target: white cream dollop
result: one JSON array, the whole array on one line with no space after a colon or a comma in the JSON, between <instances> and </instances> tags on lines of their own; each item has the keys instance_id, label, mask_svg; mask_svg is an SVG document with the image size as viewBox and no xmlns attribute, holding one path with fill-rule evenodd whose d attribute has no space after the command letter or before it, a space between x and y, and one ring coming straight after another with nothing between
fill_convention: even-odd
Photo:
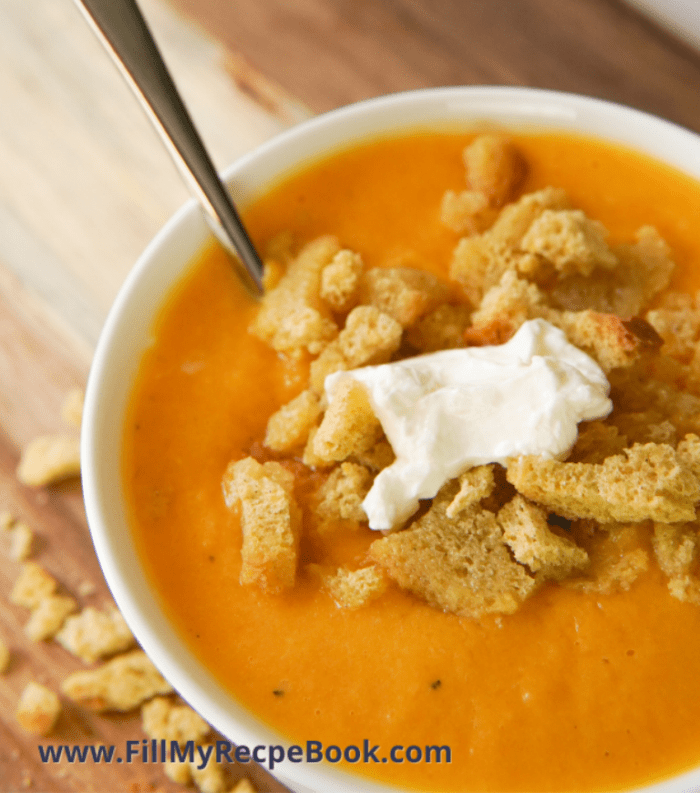
<instances>
[{"instance_id":1,"label":"white cream dollop","mask_svg":"<svg viewBox=\"0 0 700 793\"><path fill-rule=\"evenodd\" d=\"M350 377L366 387L374 411L396 456L394 463L379 473L363 504L371 529L388 530L404 522L418 507L419 499L433 498L444 483L472 467L489 463L505 464L508 458L524 455L540 455L551 458L561 457L571 449L577 437L579 421L605 417L612 409L607 378L592 358L568 342L563 332L542 319L529 320L503 345L455 349L422 355L393 363L334 373L326 378L325 389L330 402L338 380Z\"/></svg>"}]
</instances>

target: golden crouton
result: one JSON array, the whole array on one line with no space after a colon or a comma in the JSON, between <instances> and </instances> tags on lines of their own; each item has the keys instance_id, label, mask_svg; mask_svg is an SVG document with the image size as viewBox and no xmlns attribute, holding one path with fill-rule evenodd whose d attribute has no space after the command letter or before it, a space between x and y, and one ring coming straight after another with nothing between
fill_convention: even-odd
<instances>
[{"instance_id":1,"label":"golden crouton","mask_svg":"<svg viewBox=\"0 0 700 793\"><path fill-rule=\"evenodd\" d=\"M9 597L12 603L32 609L37 607L43 599L55 593L59 583L49 573L36 562L28 561L23 564L21 572L14 585Z\"/></svg>"},{"instance_id":2,"label":"golden crouton","mask_svg":"<svg viewBox=\"0 0 700 793\"><path fill-rule=\"evenodd\" d=\"M522 272L534 271L537 267L537 255L522 249L521 242L532 223L547 209L568 209L568 200L564 191L551 188L546 189L528 194L503 209L490 229L480 235L462 238L455 249L450 269L450 277L459 283L472 304L478 305L486 292L501 281L504 273L510 270Z\"/></svg>"},{"instance_id":3,"label":"golden crouton","mask_svg":"<svg viewBox=\"0 0 700 793\"><path fill-rule=\"evenodd\" d=\"M359 522L366 521L367 517L362 507L362 503L372 484L373 478L368 469L361 465L349 462L344 462L333 471L319 490L320 501L316 512L323 521L328 521L344 519Z\"/></svg>"},{"instance_id":4,"label":"golden crouton","mask_svg":"<svg viewBox=\"0 0 700 793\"><path fill-rule=\"evenodd\" d=\"M605 556L596 560L585 577L567 579L561 582L566 587L589 594L608 595L618 591L628 591L632 585L649 566L649 558L647 552L640 548L626 552L615 558Z\"/></svg>"},{"instance_id":5,"label":"golden crouton","mask_svg":"<svg viewBox=\"0 0 700 793\"><path fill-rule=\"evenodd\" d=\"M627 280L635 283L639 291L639 307L634 311L629 311L626 315L636 315L655 296L669 285L674 266L669 246L659 233L657 229L651 226L645 226L637 230L634 243L617 246L615 252L629 275ZM624 316L625 312L619 311L618 313Z\"/></svg>"},{"instance_id":6,"label":"golden crouton","mask_svg":"<svg viewBox=\"0 0 700 793\"><path fill-rule=\"evenodd\" d=\"M80 475L80 440L78 436L57 434L37 437L24 448L16 473L19 481L26 485L38 487Z\"/></svg>"},{"instance_id":7,"label":"golden crouton","mask_svg":"<svg viewBox=\"0 0 700 793\"><path fill-rule=\"evenodd\" d=\"M545 312L545 318L564 331L569 341L591 356L606 373L616 368L629 366L636 361L643 349L655 346L658 341L651 325L647 328L644 320L639 319L635 322L625 321L614 315L587 310L578 312L562 311Z\"/></svg>"},{"instance_id":8,"label":"golden crouton","mask_svg":"<svg viewBox=\"0 0 700 793\"><path fill-rule=\"evenodd\" d=\"M83 389L78 387L70 390L66 395L61 405L61 417L67 424L71 424L79 430L81 426L85 395Z\"/></svg>"},{"instance_id":9,"label":"golden crouton","mask_svg":"<svg viewBox=\"0 0 700 793\"><path fill-rule=\"evenodd\" d=\"M482 465L473 468L460 475L458 479L459 489L453 499L446 508L446 516L451 519L467 509L477 504L492 493L495 487L495 480L492 465Z\"/></svg>"},{"instance_id":10,"label":"golden crouton","mask_svg":"<svg viewBox=\"0 0 700 793\"><path fill-rule=\"evenodd\" d=\"M686 575L682 575L669 580L668 587L670 594L678 600L696 605L700 605L700 580L696 576Z\"/></svg>"},{"instance_id":11,"label":"golden crouton","mask_svg":"<svg viewBox=\"0 0 700 793\"><path fill-rule=\"evenodd\" d=\"M463 333L469 324L471 313L470 307L464 304L452 304L446 303L439 306L422 317L408 329L406 337L409 344L416 349L422 352L431 352L446 349L464 347Z\"/></svg>"},{"instance_id":12,"label":"golden crouton","mask_svg":"<svg viewBox=\"0 0 700 793\"><path fill-rule=\"evenodd\" d=\"M53 637L65 623L67 617L78 609L78 604L72 597L65 595L51 594L41 600L37 606L33 609L29 619L24 628L25 634L33 641L43 641Z\"/></svg>"},{"instance_id":13,"label":"golden crouton","mask_svg":"<svg viewBox=\"0 0 700 793\"><path fill-rule=\"evenodd\" d=\"M567 518L591 518L603 523L643 521L649 519L661 522L678 522L692 520L695 515L695 505L700 499L700 485L692 473L680 464L673 448L666 444L636 444L619 455L607 458L602 464L570 463L530 456L525 456L511 461L507 470L507 478L521 494Z\"/></svg>"},{"instance_id":14,"label":"golden crouton","mask_svg":"<svg viewBox=\"0 0 700 793\"><path fill-rule=\"evenodd\" d=\"M700 480L700 437L694 434L687 434L684 438L678 445L676 452L681 463L696 476Z\"/></svg>"},{"instance_id":15,"label":"golden crouton","mask_svg":"<svg viewBox=\"0 0 700 793\"><path fill-rule=\"evenodd\" d=\"M308 388L282 407L269 418L264 445L275 451L282 452L288 452L302 447L307 441L310 429L316 424L322 412L318 396Z\"/></svg>"},{"instance_id":16,"label":"golden crouton","mask_svg":"<svg viewBox=\"0 0 700 793\"><path fill-rule=\"evenodd\" d=\"M656 522L654 526L652 545L656 559L662 572L670 578L676 578L688 574L696 561L699 541L698 532L698 525L694 523L684 524L666 524Z\"/></svg>"},{"instance_id":17,"label":"golden crouton","mask_svg":"<svg viewBox=\"0 0 700 793\"><path fill-rule=\"evenodd\" d=\"M243 540L241 553L242 561L240 580L242 584L256 584L269 592L277 592L294 584L296 572L300 517L300 511L292 494L294 482L294 476L277 462L270 462L261 464L251 457L229 464L223 479L223 488L226 502L229 508L240 502Z\"/></svg>"},{"instance_id":18,"label":"golden crouton","mask_svg":"<svg viewBox=\"0 0 700 793\"><path fill-rule=\"evenodd\" d=\"M596 269L613 269L618 263L617 257L613 254L606 242L607 231L601 223L590 219L580 210L563 210L545 209L532 223L523 237L520 244L523 250L537 256L527 261L536 265L541 259L545 259L557 273L564 275L575 273L588 276ZM535 277L539 268L533 270L520 271L528 277Z\"/></svg>"},{"instance_id":19,"label":"golden crouton","mask_svg":"<svg viewBox=\"0 0 700 793\"><path fill-rule=\"evenodd\" d=\"M82 610L80 614L69 617L56 636L56 640L67 650L88 664L101 658L130 649L135 643L135 639L122 615L116 607L110 605L102 612L90 606Z\"/></svg>"},{"instance_id":20,"label":"golden crouton","mask_svg":"<svg viewBox=\"0 0 700 793\"><path fill-rule=\"evenodd\" d=\"M257 793L257 789L250 780L248 777L243 777L239 779L229 793Z\"/></svg>"},{"instance_id":21,"label":"golden crouton","mask_svg":"<svg viewBox=\"0 0 700 793\"><path fill-rule=\"evenodd\" d=\"M329 463L342 461L353 455L370 449L383 436L382 428L372 409L365 387L350 377L342 377L336 385L318 431L309 440L311 454L317 459Z\"/></svg>"},{"instance_id":22,"label":"golden crouton","mask_svg":"<svg viewBox=\"0 0 700 793\"><path fill-rule=\"evenodd\" d=\"M394 581L436 607L461 616L478 617L486 613L512 613L535 590L537 583L524 567L511 558L494 514L485 510L467 510L453 519L447 518L446 509L455 496L455 486L450 486L436 496L430 509L410 527L373 542L369 550L369 557L383 567Z\"/></svg>"},{"instance_id":23,"label":"golden crouton","mask_svg":"<svg viewBox=\"0 0 700 793\"><path fill-rule=\"evenodd\" d=\"M11 559L18 561L23 561L27 559L31 556L34 537L32 529L23 521L16 521L9 529L10 544L9 555Z\"/></svg>"},{"instance_id":24,"label":"golden crouton","mask_svg":"<svg viewBox=\"0 0 700 793\"><path fill-rule=\"evenodd\" d=\"M617 426L598 421L589 421L580 423L577 440L569 458L570 462L595 463L601 463L608 457L620 454L628 444L626 435L621 434Z\"/></svg>"},{"instance_id":25,"label":"golden crouton","mask_svg":"<svg viewBox=\"0 0 700 793\"><path fill-rule=\"evenodd\" d=\"M686 363L694 357L700 336L700 305L698 301L699 295L692 296L687 294L674 292L664 298L659 307L647 312L645 317L663 339L663 352Z\"/></svg>"},{"instance_id":26,"label":"golden crouton","mask_svg":"<svg viewBox=\"0 0 700 793\"><path fill-rule=\"evenodd\" d=\"M378 441L367 449L362 451L356 450L352 455L353 461L365 467L375 473L382 470L392 464L396 458L391 444L383 437Z\"/></svg>"},{"instance_id":27,"label":"golden crouton","mask_svg":"<svg viewBox=\"0 0 700 793\"><path fill-rule=\"evenodd\" d=\"M9 667L11 659L10 649L2 639L0 639L0 674L4 674Z\"/></svg>"},{"instance_id":28,"label":"golden crouton","mask_svg":"<svg viewBox=\"0 0 700 793\"><path fill-rule=\"evenodd\" d=\"M422 316L442 303L449 297L449 287L429 272L408 267L369 268L363 275L360 287L360 303L374 306L392 317L404 328L410 326Z\"/></svg>"},{"instance_id":29,"label":"golden crouton","mask_svg":"<svg viewBox=\"0 0 700 793\"><path fill-rule=\"evenodd\" d=\"M545 310L544 297L541 291L536 285L518 277L513 269L504 273L499 283L491 287L484 296L478 308L471 316L472 326L465 331L464 338L468 344L478 346L506 343L525 321L542 316Z\"/></svg>"},{"instance_id":30,"label":"golden crouton","mask_svg":"<svg viewBox=\"0 0 700 793\"><path fill-rule=\"evenodd\" d=\"M166 760L163 764L163 770L166 776L175 783L182 785L189 785L192 781L189 762L186 760Z\"/></svg>"},{"instance_id":31,"label":"golden crouton","mask_svg":"<svg viewBox=\"0 0 700 793\"><path fill-rule=\"evenodd\" d=\"M332 237L320 237L307 245L292 262L274 289L266 292L259 310L249 330L277 351L297 357L305 349L314 354L320 352L324 345L337 335L337 328L331 316L329 306L320 298L321 276L324 267L329 264L340 248L338 241Z\"/></svg>"},{"instance_id":32,"label":"golden crouton","mask_svg":"<svg viewBox=\"0 0 700 793\"><path fill-rule=\"evenodd\" d=\"M146 735L152 739L163 740L168 742L175 741L182 746L190 740L200 744L211 730L207 722L186 704L177 704L167 697L158 696L143 704L141 710L142 728Z\"/></svg>"},{"instance_id":33,"label":"golden crouton","mask_svg":"<svg viewBox=\"0 0 700 793\"><path fill-rule=\"evenodd\" d=\"M310 369L310 383L312 390L319 394L323 392L326 377L338 371L343 371L367 365L373 365L387 362L400 345L402 336L402 326L388 314L372 306L363 305L355 308L348 315L345 326L336 339L327 345L316 360L312 362Z\"/></svg>"},{"instance_id":34,"label":"golden crouton","mask_svg":"<svg viewBox=\"0 0 700 793\"><path fill-rule=\"evenodd\" d=\"M525 161L513 143L500 135L481 134L462 152L467 174L467 181L472 190L485 194L491 204L497 207L510 200L524 178L526 170Z\"/></svg>"},{"instance_id":35,"label":"golden crouton","mask_svg":"<svg viewBox=\"0 0 700 793\"><path fill-rule=\"evenodd\" d=\"M356 304L361 275L364 270L364 265L360 255L349 250L345 249L338 251L329 264L324 267L321 278L320 295L333 310L339 312L346 312Z\"/></svg>"},{"instance_id":36,"label":"golden crouton","mask_svg":"<svg viewBox=\"0 0 700 793\"><path fill-rule=\"evenodd\" d=\"M44 685L32 681L26 686L21 695L15 713L16 718L21 727L27 732L36 735L45 736L51 732L61 712L61 706L58 696Z\"/></svg>"},{"instance_id":37,"label":"golden crouton","mask_svg":"<svg viewBox=\"0 0 700 793\"><path fill-rule=\"evenodd\" d=\"M472 234L481 232L486 229L494 219L494 212L489 203L489 199L485 193L473 190L466 190L458 193L452 190L447 190L444 194L441 202L440 215L442 223L449 228L459 234Z\"/></svg>"},{"instance_id":38,"label":"golden crouton","mask_svg":"<svg viewBox=\"0 0 700 793\"><path fill-rule=\"evenodd\" d=\"M192 781L201 793L223 793L226 789L223 766L219 763L211 761L202 766L201 761L197 758L190 763L190 772ZM209 745L202 745L201 749L204 753L211 751L212 757L216 757L216 747Z\"/></svg>"},{"instance_id":39,"label":"golden crouton","mask_svg":"<svg viewBox=\"0 0 700 793\"><path fill-rule=\"evenodd\" d=\"M323 582L338 606L342 608L353 609L359 608L374 600L385 592L388 585L388 581L385 574L381 568L374 565L354 570L340 568L331 574L322 575Z\"/></svg>"},{"instance_id":40,"label":"golden crouton","mask_svg":"<svg viewBox=\"0 0 700 793\"><path fill-rule=\"evenodd\" d=\"M96 712L109 711L127 711L137 707L155 695L171 693L172 687L164 679L142 650L134 650L128 653L117 656L102 665L92 669L78 671L71 674L65 679L62 688L64 694L82 706Z\"/></svg>"},{"instance_id":41,"label":"golden crouton","mask_svg":"<svg viewBox=\"0 0 700 793\"><path fill-rule=\"evenodd\" d=\"M496 518L504 533L504 540L511 549L517 561L526 565L534 573L538 573L545 578L559 580L568 576L574 571L585 567L588 563L588 553L569 539L555 534L548 525L546 511L517 494L513 499L500 510Z\"/></svg>"}]
</instances>

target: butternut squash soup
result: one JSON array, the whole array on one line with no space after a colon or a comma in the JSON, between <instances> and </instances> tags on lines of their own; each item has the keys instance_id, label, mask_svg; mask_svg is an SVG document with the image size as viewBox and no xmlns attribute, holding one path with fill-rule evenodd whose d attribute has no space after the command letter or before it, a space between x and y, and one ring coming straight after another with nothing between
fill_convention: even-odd
<instances>
[{"instance_id":1,"label":"butternut squash soup","mask_svg":"<svg viewBox=\"0 0 700 793\"><path fill-rule=\"evenodd\" d=\"M199 658L241 702L295 745L380 747L366 759L350 750L339 764L347 770L410 789L443 791L605 791L635 788L700 764L700 587L696 507L700 499L700 308L693 294L700 285L700 185L637 153L596 140L558 134L413 134L343 150L288 177L245 209L245 221L266 261L266 296L258 303L243 291L223 255L208 249L166 304L140 368L124 433L124 479L135 536L148 573L172 620ZM409 468L365 383L369 373L448 349L490 360L530 327L568 345L604 385L598 412L573 419L579 435L561 453L530 446L474 456L397 509L378 489L398 463ZM544 400L514 385L497 392L518 431ZM467 427L486 426L487 418L470 413ZM378 502L389 516L366 519Z\"/></svg>"}]
</instances>

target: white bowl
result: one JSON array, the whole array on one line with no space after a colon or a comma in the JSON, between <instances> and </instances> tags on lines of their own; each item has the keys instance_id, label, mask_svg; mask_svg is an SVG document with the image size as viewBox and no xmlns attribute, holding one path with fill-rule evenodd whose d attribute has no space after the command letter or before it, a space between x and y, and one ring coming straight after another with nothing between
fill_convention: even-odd
<instances>
[{"instance_id":1,"label":"white bowl","mask_svg":"<svg viewBox=\"0 0 700 793\"><path fill-rule=\"evenodd\" d=\"M104 574L118 605L143 648L184 699L233 742L250 746L286 743L278 735L237 702L194 655L166 617L143 570L126 517L120 470L122 435L131 387L142 355L149 342L152 324L167 295L209 238L209 232L195 202L186 204L151 242L128 277L108 317L95 354L87 388L82 435L83 488L89 526ZM324 115L294 127L235 163L226 174L238 203L243 205L289 172L343 146L382 135L422 127L470 128L486 122L517 129L555 129L598 137L623 144L646 153L700 179L700 137L670 123L632 109L584 97L531 89L484 87L458 87L402 93L360 103ZM285 763L274 770L281 780L297 791L364 791L378 793L392 789L328 766ZM676 793L700 789L700 768L643 790L647 793Z\"/></svg>"}]
</instances>

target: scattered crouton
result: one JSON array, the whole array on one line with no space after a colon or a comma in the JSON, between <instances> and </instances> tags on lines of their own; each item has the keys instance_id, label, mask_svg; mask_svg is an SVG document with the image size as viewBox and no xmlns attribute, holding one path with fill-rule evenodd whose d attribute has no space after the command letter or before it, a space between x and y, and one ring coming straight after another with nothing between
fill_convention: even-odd
<instances>
[{"instance_id":1,"label":"scattered crouton","mask_svg":"<svg viewBox=\"0 0 700 793\"><path fill-rule=\"evenodd\" d=\"M369 603L384 593L388 585L388 580L382 569L373 565L353 570L341 568L330 574L322 575L324 584L339 607L349 609L357 609Z\"/></svg>"},{"instance_id":2,"label":"scattered crouton","mask_svg":"<svg viewBox=\"0 0 700 793\"><path fill-rule=\"evenodd\" d=\"M167 760L163 765L163 769L166 776L175 783L183 785L189 785L192 781L192 776L190 770L190 763L186 760Z\"/></svg>"},{"instance_id":3,"label":"scattered crouton","mask_svg":"<svg viewBox=\"0 0 700 793\"><path fill-rule=\"evenodd\" d=\"M669 580L668 587L670 594L679 601L690 603L697 606L700 605L700 580L696 576L686 575L682 575Z\"/></svg>"},{"instance_id":4,"label":"scattered crouton","mask_svg":"<svg viewBox=\"0 0 700 793\"><path fill-rule=\"evenodd\" d=\"M364 265L360 255L344 248L336 253L330 263L325 266L322 272L320 290L320 296L335 312L347 312L356 304L361 275L364 270Z\"/></svg>"},{"instance_id":5,"label":"scattered crouton","mask_svg":"<svg viewBox=\"0 0 700 793\"><path fill-rule=\"evenodd\" d=\"M365 387L351 378L343 377L336 384L331 396L331 400L318 430L310 439L310 450L316 459L330 463L342 461L356 453L369 450L382 436L381 424L373 412Z\"/></svg>"},{"instance_id":6,"label":"scattered crouton","mask_svg":"<svg viewBox=\"0 0 700 793\"><path fill-rule=\"evenodd\" d=\"M243 777L239 779L229 793L257 793L257 789L250 780L248 777Z\"/></svg>"},{"instance_id":7,"label":"scattered crouton","mask_svg":"<svg viewBox=\"0 0 700 793\"><path fill-rule=\"evenodd\" d=\"M518 495L500 510L496 518L504 533L504 540L511 549L517 561L526 565L534 573L538 573L548 579L560 580L585 567L588 563L588 554L571 540L554 533L547 524L547 515L546 511Z\"/></svg>"},{"instance_id":8,"label":"scattered crouton","mask_svg":"<svg viewBox=\"0 0 700 793\"><path fill-rule=\"evenodd\" d=\"M8 669L10 664L11 658L11 653L9 648L5 642L0 638L0 674L4 674Z\"/></svg>"},{"instance_id":9,"label":"scattered crouton","mask_svg":"<svg viewBox=\"0 0 700 793\"><path fill-rule=\"evenodd\" d=\"M183 704L177 704L167 697L157 696L142 705L141 712L142 726L146 735L152 739L168 741L169 746L172 741L176 741L181 746L190 741L201 743L211 730L206 721L187 705Z\"/></svg>"},{"instance_id":10,"label":"scattered crouton","mask_svg":"<svg viewBox=\"0 0 700 793\"><path fill-rule=\"evenodd\" d=\"M190 764L190 772L192 781L201 793L223 793L226 789L223 767L220 763L215 762L212 760L202 767L201 762L196 758ZM201 751L205 753L212 750L212 757L216 757L216 746L201 745Z\"/></svg>"},{"instance_id":11,"label":"scattered crouton","mask_svg":"<svg viewBox=\"0 0 700 793\"><path fill-rule=\"evenodd\" d=\"M695 517L695 505L700 499L700 486L693 474L681 465L672 447L664 444L636 444L619 455L607 458L602 464L571 463L526 456L514 460L508 465L507 478L521 494L567 518L592 518L603 523L644 521L650 519L662 522L679 522L691 520Z\"/></svg>"},{"instance_id":12,"label":"scattered crouton","mask_svg":"<svg viewBox=\"0 0 700 793\"><path fill-rule=\"evenodd\" d=\"M16 521L8 529L10 542L9 553L9 557L16 561L25 561L31 556L34 539L34 534L31 528L23 521Z\"/></svg>"},{"instance_id":13,"label":"scattered crouton","mask_svg":"<svg viewBox=\"0 0 700 793\"><path fill-rule=\"evenodd\" d=\"M601 223L590 219L580 210L545 209L531 224L521 241L521 246L524 251L537 255L533 258L526 260L528 264L538 263L543 259L553 266L555 272L565 275L577 273L588 277L597 268L610 270L617 266L618 260L606 243L607 231ZM536 276L539 266L534 269L520 270L529 277Z\"/></svg>"},{"instance_id":14,"label":"scattered crouton","mask_svg":"<svg viewBox=\"0 0 700 793\"><path fill-rule=\"evenodd\" d=\"M321 299L320 292L322 272L340 249L337 239L327 236L318 238L305 246L296 258L290 262L287 270L275 288L265 293L261 306L249 330L277 351L296 357L300 356L304 350L316 355L325 344L336 336L338 331L327 304Z\"/></svg>"},{"instance_id":15,"label":"scattered crouton","mask_svg":"<svg viewBox=\"0 0 700 793\"><path fill-rule=\"evenodd\" d=\"M250 457L229 464L223 479L223 490L228 507L241 504L243 542L241 551L242 561L240 580L242 584L255 584L270 592L278 592L285 588L293 586L295 580L300 517L300 512L292 493L294 481L293 475L278 463L272 462L261 464Z\"/></svg>"},{"instance_id":16,"label":"scattered crouton","mask_svg":"<svg viewBox=\"0 0 700 793\"><path fill-rule=\"evenodd\" d=\"M679 443L676 451L678 458L682 464L696 476L700 480L700 437L694 434L687 434Z\"/></svg>"},{"instance_id":17,"label":"scattered crouton","mask_svg":"<svg viewBox=\"0 0 700 793\"><path fill-rule=\"evenodd\" d=\"M459 489L446 509L446 516L451 519L475 505L483 499L491 495L495 487L495 480L492 465L483 465L470 469L458 477Z\"/></svg>"},{"instance_id":18,"label":"scattered crouton","mask_svg":"<svg viewBox=\"0 0 700 793\"><path fill-rule=\"evenodd\" d=\"M51 594L41 600L37 606L32 610L30 617L24 628L25 634L33 641L44 641L53 637L61 628L70 614L77 610L78 605L74 598L67 595Z\"/></svg>"},{"instance_id":19,"label":"scattered crouton","mask_svg":"<svg viewBox=\"0 0 700 793\"><path fill-rule=\"evenodd\" d=\"M425 314L447 300L450 293L449 287L429 272L408 267L380 267L368 269L363 275L360 288L360 302L375 307L394 318L404 328L409 327Z\"/></svg>"},{"instance_id":20,"label":"scattered crouton","mask_svg":"<svg viewBox=\"0 0 700 793\"><path fill-rule=\"evenodd\" d=\"M602 421L586 421L579 425L578 437L569 459L572 462L595 463L601 463L608 457L620 454L628 445L628 438L620 432L618 426L609 424Z\"/></svg>"},{"instance_id":21,"label":"scattered crouton","mask_svg":"<svg viewBox=\"0 0 700 793\"><path fill-rule=\"evenodd\" d=\"M492 206L499 206L510 200L524 178L526 170L525 161L513 142L500 135L481 134L464 150L463 157L467 173L467 181L472 190L484 194Z\"/></svg>"},{"instance_id":22,"label":"scattered crouton","mask_svg":"<svg viewBox=\"0 0 700 793\"><path fill-rule=\"evenodd\" d=\"M28 444L23 451L16 473L20 482L28 486L41 487L65 479L80 475L80 438L73 435L57 435L39 436Z\"/></svg>"},{"instance_id":23,"label":"scattered crouton","mask_svg":"<svg viewBox=\"0 0 700 793\"><path fill-rule=\"evenodd\" d=\"M26 686L21 695L16 710L15 715L18 722L25 731L34 735L45 736L49 734L56 723L61 712L61 706L58 696L46 686L33 681Z\"/></svg>"},{"instance_id":24,"label":"scattered crouton","mask_svg":"<svg viewBox=\"0 0 700 793\"><path fill-rule=\"evenodd\" d=\"M37 562L27 561L23 565L19 576L16 581L10 594L10 602L31 609L37 608L42 600L54 594L58 586L57 581L43 568Z\"/></svg>"},{"instance_id":25,"label":"scattered crouton","mask_svg":"<svg viewBox=\"0 0 700 793\"><path fill-rule=\"evenodd\" d=\"M71 674L63 681L62 690L65 695L87 709L98 712L109 711L128 711L139 706L154 695L171 693L172 687L164 679L144 652L140 650L134 650L128 653L120 655L93 669L81 670Z\"/></svg>"},{"instance_id":26,"label":"scattered crouton","mask_svg":"<svg viewBox=\"0 0 700 793\"><path fill-rule=\"evenodd\" d=\"M655 522L652 540L652 545L656 559L662 572L670 578L677 578L689 574L696 560L700 539L698 535L698 527L695 523L685 524L668 524Z\"/></svg>"},{"instance_id":27,"label":"scattered crouton","mask_svg":"<svg viewBox=\"0 0 700 793\"><path fill-rule=\"evenodd\" d=\"M99 659L127 650L134 646L135 639L122 615L116 607L110 605L103 612L89 605L78 614L67 619L55 638L65 649L87 663L92 663Z\"/></svg>"},{"instance_id":28,"label":"scattered crouton","mask_svg":"<svg viewBox=\"0 0 700 793\"><path fill-rule=\"evenodd\" d=\"M471 308L465 304L454 304L446 303L439 306L422 317L408 329L406 336L408 343L416 349L422 352L431 352L446 349L464 347L463 333L469 324L471 313Z\"/></svg>"},{"instance_id":29,"label":"scattered crouton","mask_svg":"<svg viewBox=\"0 0 700 793\"><path fill-rule=\"evenodd\" d=\"M375 473L380 471L392 464L396 458L391 444L384 438L383 438L367 449L362 451L356 450L352 456L352 461L362 465L371 471Z\"/></svg>"},{"instance_id":30,"label":"scattered crouton","mask_svg":"<svg viewBox=\"0 0 700 793\"><path fill-rule=\"evenodd\" d=\"M373 542L369 550L370 558L383 567L394 581L436 607L461 616L478 617L486 613L512 613L537 588L537 582L522 565L512 559L503 539L502 532L493 513L477 509L465 511L452 520L447 517L446 508L453 500L457 489L455 485L447 487L435 497L429 510L408 528Z\"/></svg>"},{"instance_id":31,"label":"scattered crouton","mask_svg":"<svg viewBox=\"0 0 700 793\"><path fill-rule=\"evenodd\" d=\"M485 193L474 190L465 190L458 193L452 190L447 190L443 195L440 210L440 215L442 223L449 228L459 234L472 234L482 232L488 227L495 217L494 212Z\"/></svg>"},{"instance_id":32,"label":"scattered crouton","mask_svg":"<svg viewBox=\"0 0 700 793\"><path fill-rule=\"evenodd\" d=\"M318 491L320 500L316 512L322 521L345 520L360 522L367 520L362 504L372 484L373 478L369 470L361 465L350 462L344 462L333 471Z\"/></svg>"},{"instance_id":33,"label":"scattered crouton","mask_svg":"<svg viewBox=\"0 0 700 793\"><path fill-rule=\"evenodd\" d=\"M271 449L280 452L288 452L302 447L308 439L309 431L317 422L322 412L318 396L308 388L282 407L272 415L268 421L264 445Z\"/></svg>"},{"instance_id":34,"label":"scattered crouton","mask_svg":"<svg viewBox=\"0 0 700 793\"><path fill-rule=\"evenodd\" d=\"M78 429L81 428L84 400L85 395L83 389L78 387L70 390L66 395L61 405L61 416L64 421Z\"/></svg>"},{"instance_id":35,"label":"scattered crouton","mask_svg":"<svg viewBox=\"0 0 700 793\"><path fill-rule=\"evenodd\" d=\"M402 336L402 327L394 318L372 306L361 305L355 308L348 315L345 326L336 339L325 347L317 359L310 364L310 386L318 394L323 393L326 377L331 374L366 365L372 365L387 362L400 345Z\"/></svg>"}]
</instances>

